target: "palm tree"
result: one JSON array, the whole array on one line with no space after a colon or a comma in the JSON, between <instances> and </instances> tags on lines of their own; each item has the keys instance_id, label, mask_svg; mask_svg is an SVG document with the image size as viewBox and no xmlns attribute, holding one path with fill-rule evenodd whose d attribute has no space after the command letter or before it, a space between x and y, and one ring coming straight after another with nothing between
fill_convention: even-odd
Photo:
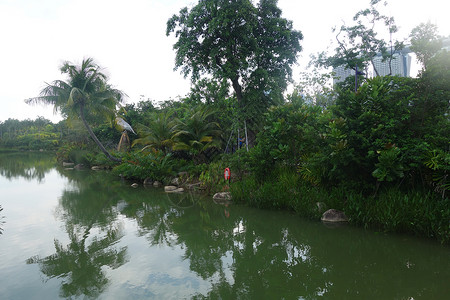
<instances>
[{"instance_id":1,"label":"palm tree","mask_svg":"<svg viewBox=\"0 0 450 300\"><path fill-rule=\"evenodd\" d=\"M138 124L136 128L141 138L137 139L133 142L133 146L137 144L143 145L145 146L142 150L149 148L153 148L158 150L162 150L165 154L166 153L171 150L174 143L173 138L175 126L175 122L172 117L173 113L168 111L153 114L149 122L148 127L142 124Z\"/></svg>"},{"instance_id":2,"label":"palm tree","mask_svg":"<svg viewBox=\"0 0 450 300\"><path fill-rule=\"evenodd\" d=\"M108 158L119 163L121 159L111 155L95 135L88 123L86 113L89 113L89 117L97 119L101 116L113 115L116 107L123 99L124 93L119 90L113 88L108 84L106 75L102 73L99 66L94 62L92 58L87 58L82 61L81 65L77 66L69 62L64 62L60 69L62 74L68 75L68 81L56 80L49 84L40 92L40 96L25 100L27 104L38 103L53 104L55 112L58 111L70 118L80 117L90 136Z\"/></svg>"},{"instance_id":3,"label":"palm tree","mask_svg":"<svg viewBox=\"0 0 450 300\"><path fill-rule=\"evenodd\" d=\"M216 112L208 108L200 106L191 110L183 121L179 120L175 130L174 138L176 141L173 146L173 150L184 150L190 152L193 156L197 162L207 149L220 146L220 142L219 138L221 133L220 127L218 123L209 121L210 117Z\"/></svg>"}]
</instances>

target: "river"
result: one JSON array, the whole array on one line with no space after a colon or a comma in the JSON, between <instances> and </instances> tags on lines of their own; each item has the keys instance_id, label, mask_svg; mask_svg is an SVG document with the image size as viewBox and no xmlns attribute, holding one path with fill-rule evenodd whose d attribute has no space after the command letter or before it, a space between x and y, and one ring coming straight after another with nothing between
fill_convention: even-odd
<instances>
[{"instance_id":1,"label":"river","mask_svg":"<svg viewBox=\"0 0 450 300\"><path fill-rule=\"evenodd\" d=\"M318 222L304 220L288 212L260 210L237 205L226 206L214 203L211 198L185 193L180 195L166 194L162 189L139 187L135 188L106 171L66 170L57 166L53 156L39 153L0 154L0 233L0 299L57 299L61 298L128 299L410 299L450 299L450 249L434 241L405 235L386 234L353 227L348 225L331 227Z\"/></svg>"}]
</instances>

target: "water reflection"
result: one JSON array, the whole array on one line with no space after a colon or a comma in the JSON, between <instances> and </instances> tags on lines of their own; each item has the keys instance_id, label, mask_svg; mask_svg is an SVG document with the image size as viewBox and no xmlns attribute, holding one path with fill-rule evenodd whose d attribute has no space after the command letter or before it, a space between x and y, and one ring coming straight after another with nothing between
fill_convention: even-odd
<instances>
[{"instance_id":1,"label":"water reflection","mask_svg":"<svg viewBox=\"0 0 450 300\"><path fill-rule=\"evenodd\" d=\"M27 264L37 264L45 278L60 280L60 297L117 298L121 295L144 299L151 298L235 299L246 298L283 299L317 299L322 297L333 299L444 299L448 294L447 280L450 276L449 249L432 243L419 241L409 237L386 236L350 227L328 228L319 223L303 221L287 213L259 210L233 205L215 205L209 198L205 199L188 194L168 195L159 190L140 187L135 189L104 172L58 170L70 182L63 188L53 215L62 221L67 240L54 239L54 253L45 257L33 256L27 260Z\"/></svg>"},{"instance_id":2,"label":"water reflection","mask_svg":"<svg viewBox=\"0 0 450 300\"><path fill-rule=\"evenodd\" d=\"M27 264L39 264L41 272L49 278L63 278L61 285L60 297L69 298L76 296L86 296L92 298L98 297L105 289L109 281L104 270L105 265L114 270L123 265L127 259L127 249L123 247L117 250L114 246L123 235L119 226L113 226L101 235L90 236L89 232L90 228L86 228L84 232L81 232L72 226L67 226L67 232L71 243L65 246L57 240L55 240L55 253L41 259L38 255L27 260ZM87 237L91 238L86 246Z\"/></svg>"},{"instance_id":3,"label":"water reflection","mask_svg":"<svg viewBox=\"0 0 450 300\"><path fill-rule=\"evenodd\" d=\"M67 234L70 242L65 246L59 241L55 239L54 244L56 253L43 258L35 256L28 259L27 264L38 264L42 273L49 278L63 278L60 291L60 296L66 298L82 296L96 298L103 293L109 282L105 268L115 269L127 262L127 247L116 247L116 245L124 235L122 225L117 219L118 211L114 207L114 200L119 198L112 191L107 188L108 181L102 180L99 174L86 172L67 172L66 174L71 180L71 184L63 192L55 212L56 216L64 221Z\"/></svg>"},{"instance_id":4,"label":"water reflection","mask_svg":"<svg viewBox=\"0 0 450 300\"><path fill-rule=\"evenodd\" d=\"M9 153L0 155L0 176L5 177L9 180L20 177L30 180L36 179L38 182L42 182L45 176L55 165L56 161L55 156L47 153L28 152L26 153Z\"/></svg>"}]
</instances>

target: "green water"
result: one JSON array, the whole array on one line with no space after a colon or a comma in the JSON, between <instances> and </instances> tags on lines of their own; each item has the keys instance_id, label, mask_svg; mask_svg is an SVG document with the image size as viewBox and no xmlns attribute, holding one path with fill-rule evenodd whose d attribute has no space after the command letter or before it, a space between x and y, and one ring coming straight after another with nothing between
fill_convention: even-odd
<instances>
[{"instance_id":1,"label":"green water","mask_svg":"<svg viewBox=\"0 0 450 300\"><path fill-rule=\"evenodd\" d=\"M328 227L319 222L306 221L288 213L259 210L235 205L226 206L215 204L211 199L190 195L168 195L159 189L139 187L135 189L106 172L65 170L56 166L54 158L45 154L0 154L0 204L4 210L0 212L0 299L56 299L61 298L136 299L430 299L450 299L450 249L432 241L406 236L382 234L348 226Z\"/></svg>"}]
</instances>

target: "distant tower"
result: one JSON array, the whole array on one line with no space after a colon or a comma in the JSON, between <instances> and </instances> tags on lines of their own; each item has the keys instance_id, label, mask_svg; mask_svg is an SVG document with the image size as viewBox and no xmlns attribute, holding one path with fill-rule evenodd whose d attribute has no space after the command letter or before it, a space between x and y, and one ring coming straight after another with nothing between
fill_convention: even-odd
<instances>
[{"instance_id":1,"label":"distant tower","mask_svg":"<svg viewBox=\"0 0 450 300\"><path fill-rule=\"evenodd\" d=\"M374 59L374 64L377 70L378 70L379 76L386 76L388 75L404 77L410 77L411 63L411 56L407 53L409 53L409 49L405 49L400 52L394 53L391 62L392 74L390 74L389 59L382 61L382 57L379 53ZM374 74L375 76L375 71Z\"/></svg>"},{"instance_id":2,"label":"distant tower","mask_svg":"<svg viewBox=\"0 0 450 300\"><path fill-rule=\"evenodd\" d=\"M393 54L391 64L392 72L391 76L410 77L411 65L411 56L409 55L410 51L409 47L405 47L405 48ZM374 64L380 76L386 76L390 74L389 59L386 59L386 61L382 61L382 56L379 52L373 59ZM347 77L351 76L355 76L355 71L351 69L346 69L343 65L333 69L335 76L333 80L333 84L335 84L344 81ZM369 67L368 74L372 74L374 75L369 77L375 76L375 71Z\"/></svg>"},{"instance_id":3,"label":"distant tower","mask_svg":"<svg viewBox=\"0 0 450 300\"><path fill-rule=\"evenodd\" d=\"M342 65L338 67L333 69L334 74L333 83L334 84L338 84L336 83L343 82L347 77L351 76L353 77L355 76L355 72L353 69L345 68L346 67Z\"/></svg>"}]
</instances>

